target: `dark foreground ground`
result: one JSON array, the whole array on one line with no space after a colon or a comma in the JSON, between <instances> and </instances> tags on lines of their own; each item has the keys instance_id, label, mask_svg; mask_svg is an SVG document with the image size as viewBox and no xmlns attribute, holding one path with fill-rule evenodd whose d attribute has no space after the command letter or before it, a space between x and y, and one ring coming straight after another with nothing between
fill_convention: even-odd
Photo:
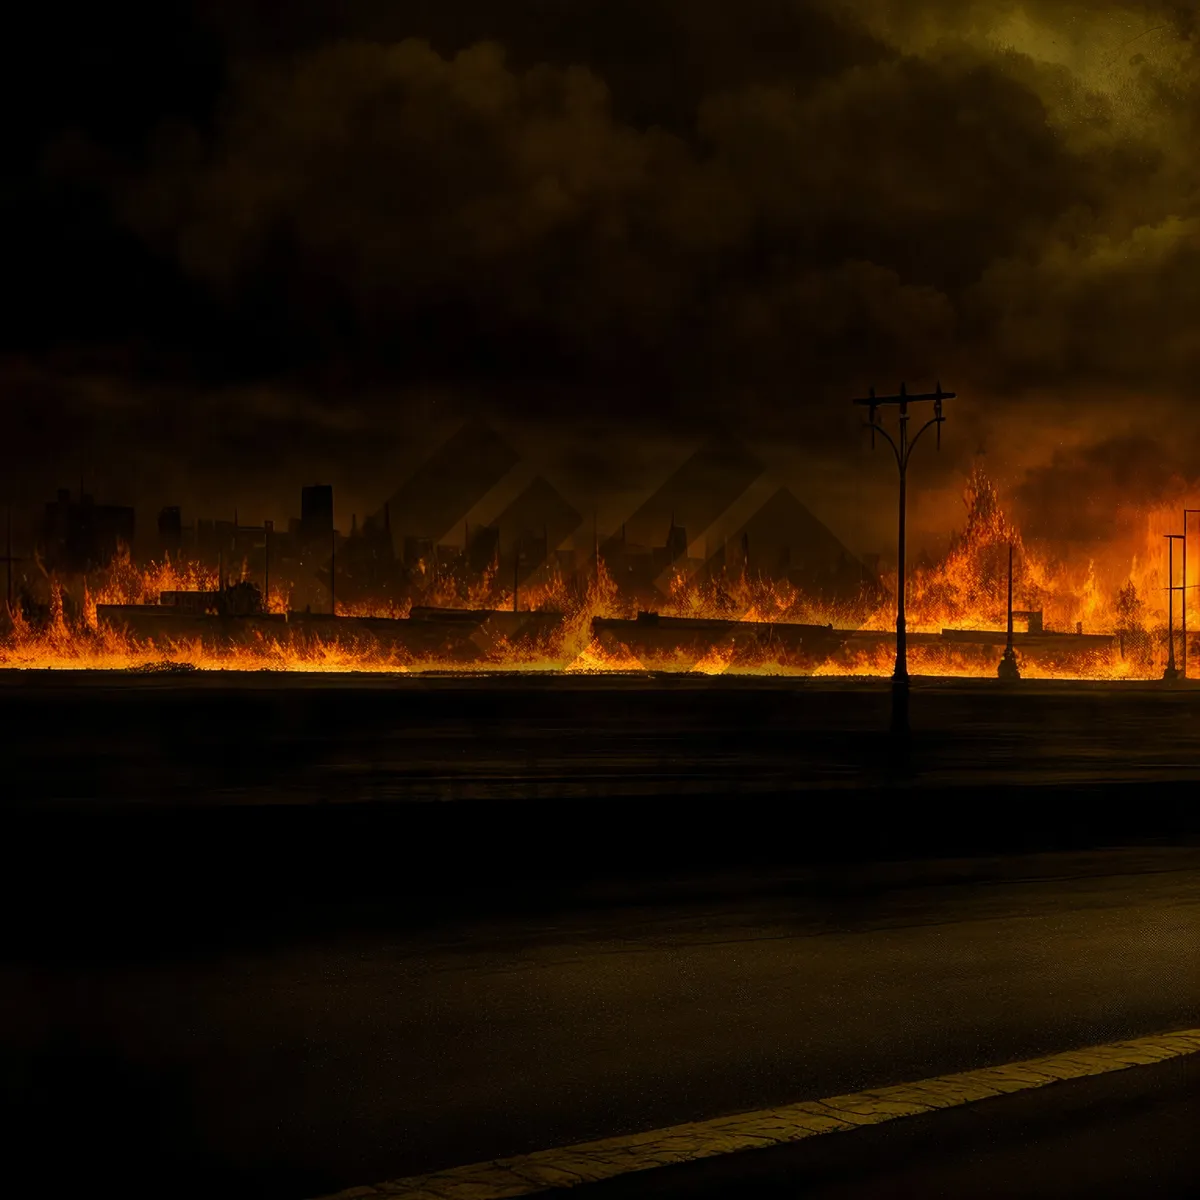
<instances>
[{"instance_id":1,"label":"dark foreground ground","mask_svg":"<svg viewBox=\"0 0 1200 1200\"><path fill-rule=\"evenodd\" d=\"M861 866L832 879L820 872L726 874L676 884L678 899L627 885L515 909L434 914L405 899L347 902L335 889L306 912L284 900L245 906L245 923L187 928L171 920L172 895L147 889L142 908L96 920L85 942L50 936L7 949L0 979L6 1177L27 1191L61 1175L63 1162L86 1164L89 1184L127 1196L250 1196L293 1200L423 1171L1030 1057L1195 1025L1200 1007L1200 848L1147 847L1080 854ZM1086 1138L1062 1142L1061 1176L1075 1179L1088 1164L1070 1159ZM41 896L32 895L10 917L35 924ZM220 893L229 878L217 860L210 887ZM101 891L75 899L105 912ZM1195 1103L1187 1090L1166 1107ZM922 1171L940 1164L927 1147ZM70 887L51 875L43 889Z\"/></svg>"},{"instance_id":2,"label":"dark foreground ground","mask_svg":"<svg viewBox=\"0 0 1200 1200\"><path fill-rule=\"evenodd\" d=\"M8 785L0 791L12 866L0 886L41 896L41 919L50 920L61 901L68 925L78 919L80 894L143 908L147 896L172 895L208 923L223 906L241 914L254 894L273 899L405 893L434 912L476 896L489 903L534 902L590 879L662 880L677 871L1078 847L1200 833L1200 688L1128 685L916 681L907 769L897 771L888 738L889 690L886 681L742 678L281 676L268 673L134 676L100 672L0 673L0 717Z\"/></svg>"},{"instance_id":3,"label":"dark foreground ground","mask_svg":"<svg viewBox=\"0 0 1200 1200\"><path fill-rule=\"evenodd\" d=\"M9 776L23 784L6 795L6 805L84 802L168 805L426 800L801 795L894 785L885 744L890 695L887 681L676 676L408 677L215 672L152 676L99 672L3 672L0 687ZM911 774L903 783L914 788L1165 782L1196 779L1200 760L1195 718L1200 709L1200 685L1039 683L1002 687L994 680L916 681L913 688Z\"/></svg>"},{"instance_id":4,"label":"dark foreground ground","mask_svg":"<svg viewBox=\"0 0 1200 1200\"><path fill-rule=\"evenodd\" d=\"M918 685L909 771L897 774L886 752L888 689L878 683L729 680L446 680L25 675L0 678L6 759L0 1033L8 1177L45 1184L69 1161L87 1164L88 1185L118 1183L127 1195L302 1197L422 1170L1197 1024L1200 1008L1199 691L1145 687Z\"/></svg>"}]
</instances>

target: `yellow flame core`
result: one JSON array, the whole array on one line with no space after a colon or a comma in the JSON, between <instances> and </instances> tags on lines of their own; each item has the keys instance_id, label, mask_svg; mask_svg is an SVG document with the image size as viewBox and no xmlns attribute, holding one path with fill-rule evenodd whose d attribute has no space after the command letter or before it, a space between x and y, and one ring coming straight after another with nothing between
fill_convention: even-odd
<instances>
[{"instance_id":1,"label":"yellow flame core","mask_svg":"<svg viewBox=\"0 0 1200 1200\"><path fill-rule=\"evenodd\" d=\"M1146 510L1145 539L1120 565L1095 559L1070 564L1025 541L1005 513L992 482L977 468L965 483L965 521L940 562L910 569L906 591L908 629L915 633L1006 627L1010 545L1013 564L1014 608L1043 612L1046 630L1112 635L1114 648L1026 655L1021 672L1031 678L1134 679L1160 676L1166 660L1166 545L1162 534L1177 522L1176 509ZM140 639L99 618L99 604L154 605L163 591L215 590L218 572L194 562L136 564L125 550L104 571L87 578L68 609L61 581L50 578L48 618L35 623L14 612L0 641L0 668L146 668L162 664L209 669L347 672L406 672L464 666L381 646L374 638L343 633L316 635L283 624L278 635L260 632L233 645L214 644L212 639L162 636ZM580 591L555 569L519 591L520 609L564 614L551 633L517 640L498 638L469 666L469 670L590 672L656 670L719 674L888 675L892 669L895 649L884 638L868 649L841 649L817 665L800 663L771 640L748 647L719 644L697 651L681 647L638 652L612 639L592 636L593 618L634 617L636 609L602 564ZM833 604L808 595L791 583L739 573L695 579L680 570L669 578L659 610L664 615L762 624L795 623L882 632L894 630L896 574L882 578L883 592ZM993 676L999 655L995 647L947 644L910 646L910 672L943 676ZM432 575L419 603L448 608L511 610L514 592L505 589L493 571L470 583ZM339 617L408 617L412 600L339 603ZM265 604L270 614L287 614L291 593L274 584ZM250 578L246 563L235 578Z\"/></svg>"}]
</instances>

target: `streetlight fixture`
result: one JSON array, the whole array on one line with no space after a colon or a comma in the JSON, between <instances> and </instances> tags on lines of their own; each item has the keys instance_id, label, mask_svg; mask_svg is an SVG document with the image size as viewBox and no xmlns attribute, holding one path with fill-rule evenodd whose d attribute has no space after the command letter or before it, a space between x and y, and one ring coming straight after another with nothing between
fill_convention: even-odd
<instances>
[{"instance_id":1,"label":"streetlight fixture","mask_svg":"<svg viewBox=\"0 0 1200 1200\"><path fill-rule=\"evenodd\" d=\"M922 435L932 427L936 428L938 445L940 450L940 426L944 419L942 409L943 401L956 397L956 393L943 391L939 382L934 393L909 394L902 382L899 394L891 396L877 396L872 386L867 398L855 398L853 404L869 408L867 425L871 432L873 449L877 432L893 449L899 475L898 567L895 670L893 675L891 728L892 734L907 737L909 731L907 650L905 608L906 502L908 466L912 451ZM934 405L934 416L923 424L911 440L908 435L909 403L932 401ZM879 423L878 408L892 405L898 406L899 430L896 439Z\"/></svg>"}]
</instances>

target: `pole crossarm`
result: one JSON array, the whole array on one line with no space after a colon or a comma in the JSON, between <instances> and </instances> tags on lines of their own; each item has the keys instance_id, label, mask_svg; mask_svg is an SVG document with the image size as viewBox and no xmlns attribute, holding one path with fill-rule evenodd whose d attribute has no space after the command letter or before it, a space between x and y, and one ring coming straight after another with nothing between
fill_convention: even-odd
<instances>
[{"instance_id":1,"label":"pole crossarm","mask_svg":"<svg viewBox=\"0 0 1200 1200\"><path fill-rule=\"evenodd\" d=\"M938 445L940 450L940 426L944 419L942 407L943 400L956 398L956 393L944 391L938 381L935 392L909 393L903 383L898 394L885 396L877 395L873 387L869 389L869 396L852 399L854 405L869 408L867 426L872 432L872 448L874 448L874 436L877 432L888 438L892 445L902 472L906 468L911 449L919 437L931 426L938 426ZM909 402L933 401L935 416L909 441L907 431ZM901 438L899 448L884 430L877 417L877 408L894 405L899 408Z\"/></svg>"},{"instance_id":2,"label":"pole crossarm","mask_svg":"<svg viewBox=\"0 0 1200 1200\"><path fill-rule=\"evenodd\" d=\"M895 395L887 396L877 396L872 388L868 398L855 398L852 403L859 406L878 407L894 404L903 404L920 401L936 401L956 398L956 393L941 390L940 385L937 391L926 393L908 393L904 391Z\"/></svg>"}]
</instances>

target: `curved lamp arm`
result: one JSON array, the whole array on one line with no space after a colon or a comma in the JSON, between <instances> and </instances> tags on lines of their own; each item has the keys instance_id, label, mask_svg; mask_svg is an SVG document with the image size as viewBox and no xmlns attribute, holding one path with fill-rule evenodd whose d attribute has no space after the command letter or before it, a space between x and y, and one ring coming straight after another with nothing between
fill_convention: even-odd
<instances>
[{"instance_id":1,"label":"curved lamp arm","mask_svg":"<svg viewBox=\"0 0 1200 1200\"><path fill-rule=\"evenodd\" d=\"M891 447L895 456L898 468L903 472L906 460L902 455L899 446L890 434L880 425L869 423L865 423L863 427L883 436Z\"/></svg>"},{"instance_id":2,"label":"curved lamp arm","mask_svg":"<svg viewBox=\"0 0 1200 1200\"><path fill-rule=\"evenodd\" d=\"M926 422L914 436L908 446L907 453L905 457L905 465L920 437L930 428L943 422L946 418L938 416L933 418Z\"/></svg>"}]
</instances>

